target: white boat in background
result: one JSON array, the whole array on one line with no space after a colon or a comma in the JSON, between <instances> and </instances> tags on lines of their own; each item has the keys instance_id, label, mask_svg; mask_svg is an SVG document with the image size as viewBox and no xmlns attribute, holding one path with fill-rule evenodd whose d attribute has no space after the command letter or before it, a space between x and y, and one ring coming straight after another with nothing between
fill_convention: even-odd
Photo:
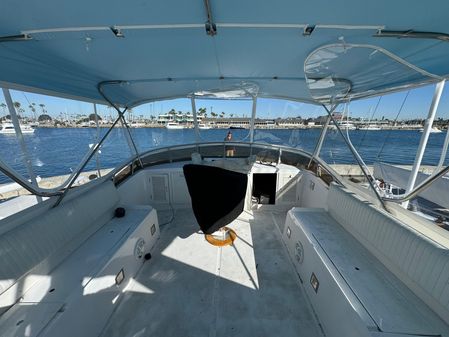
<instances>
[{"instance_id":1,"label":"white boat in background","mask_svg":"<svg viewBox=\"0 0 449 337\"><path fill-rule=\"evenodd\" d=\"M343 130L356 130L356 128L354 124L347 121L340 121L342 122L337 122L338 126ZM331 129L335 129L336 128L335 125L329 125L330 130Z\"/></svg>"},{"instance_id":2,"label":"white boat in background","mask_svg":"<svg viewBox=\"0 0 449 337\"><path fill-rule=\"evenodd\" d=\"M141 128L145 127L145 123L141 122L133 122L129 124L131 126L129 127L137 128Z\"/></svg>"},{"instance_id":3,"label":"white boat in background","mask_svg":"<svg viewBox=\"0 0 449 337\"><path fill-rule=\"evenodd\" d=\"M165 128L175 130L180 129L184 129L185 127L185 126L176 122L168 122L165 126Z\"/></svg>"},{"instance_id":4,"label":"white boat in background","mask_svg":"<svg viewBox=\"0 0 449 337\"><path fill-rule=\"evenodd\" d=\"M442 130L436 127L432 127L430 130L430 133L442 133ZM422 128L418 130L420 131L418 132L421 132L421 134L424 130L424 128Z\"/></svg>"},{"instance_id":5,"label":"white boat in background","mask_svg":"<svg viewBox=\"0 0 449 337\"><path fill-rule=\"evenodd\" d=\"M382 130L380 129L382 128L378 126L373 124L369 124L371 125L364 126L359 128L359 130L372 131Z\"/></svg>"},{"instance_id":6,"label":"white boat in background","mask_svg":"<svg viewBox=\"0 0 449 337\"><path fill-rule=\"evenodd\" d=\"M0 134L9 134L14 135L16 134L15 129L13 123L5 122L7 123L2 123L0 126ZM22 134L33 134L35 130L35 129L30 126L31 125L24 124L20 124L20 127Z\"/></svg>"},{"instance_id":7,"label":"white boat in background","mask_svg":"<svg viewBox=\"0 0 449 337\"><path fill-rule=\"evenodd\" d=\"M199 129L204 130L210 129L212 128L208 125L201 123L199 123L198 126Z\"/></svg>"}]
</instances>

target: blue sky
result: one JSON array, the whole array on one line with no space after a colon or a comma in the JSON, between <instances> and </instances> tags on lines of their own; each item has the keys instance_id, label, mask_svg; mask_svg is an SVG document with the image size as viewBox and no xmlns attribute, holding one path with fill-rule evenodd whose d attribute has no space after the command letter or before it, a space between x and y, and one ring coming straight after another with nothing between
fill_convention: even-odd
<instances>
[{"instance_id":1,"label":"blue sky","mask_svg":"<svg viewBox=\"0 0 449 337\"><path fill-rule=\"evenodd\" d=\"M54 117L58 116L62 113L67 115L88 114L93 112L92 104L40 95L15 91L10 91L14 101L19 101L25 110L25 115L31 116L29 104L33 102L37 105L37 113L41 115L42 111L38 105L43 103L48 114ZM372 118L395 118L407 92L402 92L381 97L382 98L374 114L374 110L380 98L374 98L351 102L349 109L352 117ZM321 107L300 103L269 99L258 99L258 117L265 118L288 117L300 116L304 118L319 116L325 114ZM433 95L434 85L411 90L398 119L425 118ZM235 116L251 116L251 101L237 101L197 100L197 109L202 107L206 108L209 114L211 109L217 113L225 112L228 117L231 113ZM190 99L178 99L169 101L150 103L133 109L136 116L142 115L146 117L152 115L156 116L161 113L165 113L171 109L186 112L191 111ZM449 83L445 88L440 103L436 117L449 118ZM98 112L103 117L111 115L115 117L115 112L103 106L98 106ZM1 93L0 102L6 102ZM4 112L0 110L0 115Z\"/></svg>"}]
</instances>

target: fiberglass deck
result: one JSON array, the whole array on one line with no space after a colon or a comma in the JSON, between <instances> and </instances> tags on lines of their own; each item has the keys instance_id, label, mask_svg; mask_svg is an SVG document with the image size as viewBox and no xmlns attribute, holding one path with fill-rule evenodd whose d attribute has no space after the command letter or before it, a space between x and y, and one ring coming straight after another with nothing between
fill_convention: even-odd
<instances>
[{"instance_id":1,"label":"fiberglass deck","mask_svg":"<svg viewBox=\"0 0 449 337\"><path fill-rule=\"evenodd\" d=\"M278 225L283 226L286 213L261 211L245 212L229 226L235 229L239 237L232 246L221 248L214 247L206 242L203 235L198 233L199 228L191 210L177 210L173 222L161 229L161 237L155 249L152 259L145 263L135 282L129 288L117 309L103 332L103 336L211 336L215 337L242 336L322 336L321 330L301 287L282 242Z\"/></svg>"}]
</instances>

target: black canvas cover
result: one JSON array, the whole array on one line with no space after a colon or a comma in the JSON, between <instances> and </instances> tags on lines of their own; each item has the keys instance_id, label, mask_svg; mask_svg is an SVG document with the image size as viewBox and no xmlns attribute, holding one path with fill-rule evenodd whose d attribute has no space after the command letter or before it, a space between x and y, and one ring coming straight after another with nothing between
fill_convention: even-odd
<instances>
[{"instance_id":1,"label":"black canvas cover","mask_svg":"<svg viewBox=\"0 0 449 337\"><path fill-rule=\"evenodd\" d=\"M206 234L210 234L227 225L239 216L243 211L248 179L246 174L215 167L203 165L188 164L183 167L185 177L192 202L192 207L198 223L202 231Z\"/></svg>"}]
</instances>

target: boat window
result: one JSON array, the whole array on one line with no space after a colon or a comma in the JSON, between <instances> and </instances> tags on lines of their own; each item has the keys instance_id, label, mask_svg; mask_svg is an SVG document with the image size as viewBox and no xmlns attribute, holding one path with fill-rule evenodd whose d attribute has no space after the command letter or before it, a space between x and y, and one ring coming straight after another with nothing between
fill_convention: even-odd
<instances>
[{"instance_id":1,"label":"boat window","mask_svg":"<svg viewBox=\"0 0 449 337\"><path fill-rule=\"evenodd\" d=\"M186 144L195 144L196 138L191 99L174 99L148 103L136 107L127 112L126 116L131 128L131 132L138 148L141 153L158 148ZM199 141L204 142L223 142L230 130L233 141L249 141L249 128L252 106L252 100L238 100L234 101L215 99L195 99L199 131Z\"/></svg>"},{"instance_id":2,"label":"boat window","mask_svg":"<svg viewBox=\"0 0 449 337\"><path fill-rule=\"evenodd\" d=\"M312 153L319 137L322 127L326 119L326 112L322 106L291 101L259 98L257 101L257 113L255 125L254 141L260 143L267 143L277 145L282 145L299 149Z\"/></svg>"},{"instance_id":3,"label":"boat window","mask_svg":"<svg viewBox=\"0 0 449 337\"><path fill-rule=\"evenodd\" d=\"M30 180L30 176L24 162L26 159L23 153L18 139L15 135L15 131L2 91L0 91L0 119L2 127L0 131L0 157L3 162L12 168L26 180ZM18 186L10 179L2 174L0 177L0 189L11 191L4 195L2 195L2 198L7 198L12 196L16 196L25 191L17 192ZM14 100L20 125L26 125L29 121L28 117L18 101ZM32 134L23 133L27 149L33 146ZM31 160L33 167L37 166L38 163L32 155Z\"/></svg>"},{"instance_id":4,"label":"boat window","mask_svg":"<svg viewBox=\"0 0 449 337\"><path fill-rule=\"evenodd\" d=\"M231 141L249 141L249 134L252 111L252 99L236 99L238 100L214 99L195 99L196 104L200 135L201 141L216 141L221 142L228 138L231 134Z\"/></svg>"},{"instance_id":5,"label":"boat window","mask_svg":"<svg viewBox=\"0 0 449 337\"><path fill-rule=\"evenodd\" d=\"M393 198L405 192L416 156L426 122L427 113L431 102L435 86L431 85L404 92L355 101L345 104L341 104L334 113L334 118L345 136L359 154L383 196ZM433 122L416 182L415 187L434 173L440 163L444 166L449 164L449 155L443 151L449 122L449 115L446 108L449 103L449 91L447 87L443 92L437 112ZM368 187L367 181L363 176L355 160L335 126L330 125L320 155L326 161L338 172L353 183L363 186ZM432 221L438 221L439 225L449 228L449 199L446 192L449 187L449 179L442 177L435 181L429 189L425 190L407 204L408 208L415 213L422 213Z\"/></svg>"},{"instance_id":6,"label":"boat window","mask_svg":"<svg viewBox=\"0 0 449 337\"><path fill-rule=\"evenodd\" d=\"M16 197L18 194L16 190L11 187L16 187L13 180L0 171L0 203L12 198ZM26 192L28 191L23 191Z\"/></svg>"},{"instance_id":7,"label":"boat window","mask_svg":"<svg viewBox=\"0 0 449 337\"><path fill-rule=\"evenodd\" d=\"M102 176L108 173L115 168L123 165L128 162L131 157L136 155L131 139L125 127L121 123L117 123L100 147L99 151L90 159L80 176L87 182L100 176ZM100 128L99 131L98 137L95 138L95 142L103 137L109 128ZM93 130L97 131L94 127Z\"/></svg>"},{"instance_id":8,"label":"boat window","mask_svg":"<svg viewBox=\"0 0 449 337\"><path fill-rule=\"evenodd\" d=\"M144 104L127 111L126 116L130 126L132 135L136 143L137 147L141 153L152 150L157 148L185 144L191 144L195 143L195 136L193 118L190 99L177 99L173 100L166 100Z\"/></svg>"},{"instance_id":9,"label":"boat window","mask_svg":"<svg viewBox=\"0 0 449 337\"><path fill-rule=\"evenodd\" d=\"M431 101L434 85L416 89L406 92L398 93L352 102L346 106L342 105L338 112L334 114L340 127L348 137L363 159L369 164L376 162L383 162L395 165L413 165L427 115L427 111ZM423 158L423 165L436 165L439 160L447 126L447 120L449 116L445 109L444 105L449 103L449 92L447 88L443 93L439 109L433 123L432 129ZM328 137L333 135L329 132Z\"/></svg>"},{"instance_id":10,"label":"boat window","mask_svg":"<svg viewBox=\"0 0 449 337\"><path fill-rule=\"evenodd\" d=\"M10 92L19 118L22 132L33 171L37 178L39 187L48 189L59 187L80 164L91 148L107 130L116 114L114 110L103 105L97 105L99 120L99 127L97 131L93 104L89 103L11 90ZM13 127L8 119L9 113L2 93L0 97L3 128L0 132L0 155L1 159L22 175L24 179L30 180L24 156ZM109 142L104 143L99 156L99 161L102 169L109 170L115 167L130 155L122 130L113 130ZM89 182L97 175L97 167L94 156L77 180L75 186Z\"/></svg>"},{"instance_id":11,"label":"boat window","mask_svg":"<svg viewBox=\"0 0 449 337\"><path fill-rule=\"evenodd\" d=\"M1 172L0 173L0 220L7 218L12 215L36 204L41 200L45 200L46 198L37 197L21 187L20 185L16 183L10 178Z\"/></svg>"}]
</instances>

